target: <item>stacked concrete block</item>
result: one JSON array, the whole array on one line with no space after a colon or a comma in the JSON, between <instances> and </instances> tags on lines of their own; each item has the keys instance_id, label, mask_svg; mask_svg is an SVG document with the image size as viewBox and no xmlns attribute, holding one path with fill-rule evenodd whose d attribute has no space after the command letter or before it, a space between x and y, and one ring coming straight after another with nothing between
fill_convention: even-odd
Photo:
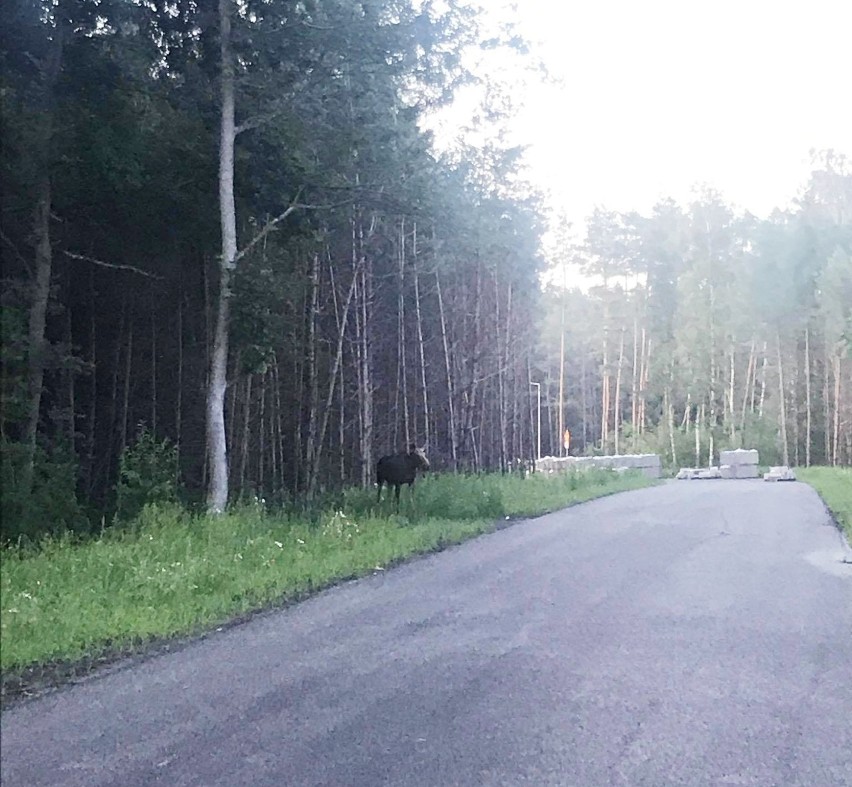
<instances>
[{"instance_id":1,"label":"stacked concrete block","mask_svg":"<svg viewBox=\"0 0 852 787\"><path fill-rule=\"evenodd\" d=\"M720 452L720 470L722 478L731 479L751 479L759 477L758 464L759 459L757 449L737 449L733 450Z\"/></svg>"},{"instance_id":2,"label":"stacked concrete block","mask_svg":"<svg viewBox=\"0 0 852 787\"><path fill-rule=\"evenodd\" d=\"M796 477L794 471L787 466L773 466L764 476L764 481L795 481Z\"/></svg>"}]
</instances>

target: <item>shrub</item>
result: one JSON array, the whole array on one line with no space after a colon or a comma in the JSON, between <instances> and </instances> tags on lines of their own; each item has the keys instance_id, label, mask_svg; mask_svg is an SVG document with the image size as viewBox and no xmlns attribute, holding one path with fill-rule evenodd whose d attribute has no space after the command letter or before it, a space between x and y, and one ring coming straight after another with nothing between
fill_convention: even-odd
<instances>
[{"instance_id":1,"label":"shrub","mask_svg":"<svg viewBox=\"0 0 852 787\"><path fill-rule=\"evenodd\" d=\"M147 504L156 503L174 503L177 499L177 448L166 439L158 442L152 432L143 426L138 431L136 442L122 452L117 486L116 517L123 521L129 521L138 515Z\"/></svg>"},{"instance_id":2,"label":"shrub","mask_svg":"<svg viewBox=\"0 0 852 787\"><path fill-rule=\"evenodd\" d=\"M21 443L3 440L0 445L0 538L6 543L22 540L36 541L49 534L56 534L67 530L76 531L87 528L88 524L78 503L76 494L77 468L74 460L58 452L51 456L39 447L35 451L31 493L27 495L22 492L21 480L27 455L26 447Z\"/></svg>"}]
</instances>

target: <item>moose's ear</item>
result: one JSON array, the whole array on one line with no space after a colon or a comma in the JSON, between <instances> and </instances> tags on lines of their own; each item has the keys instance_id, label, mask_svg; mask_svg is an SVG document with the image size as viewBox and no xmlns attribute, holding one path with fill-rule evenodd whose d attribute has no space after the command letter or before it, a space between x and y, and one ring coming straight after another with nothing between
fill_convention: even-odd
<instances>
[{"instance_id":1,"label":"moose's ear","mask_svg":"<svg viewBox=\"0 0 852 787\"><path fill-rule=\"evenodd\" d=\"M417 447L416 443L411 443L409 446L409 451L410 453L414 453L417 451Z\"/></svg>"}]
</instances>

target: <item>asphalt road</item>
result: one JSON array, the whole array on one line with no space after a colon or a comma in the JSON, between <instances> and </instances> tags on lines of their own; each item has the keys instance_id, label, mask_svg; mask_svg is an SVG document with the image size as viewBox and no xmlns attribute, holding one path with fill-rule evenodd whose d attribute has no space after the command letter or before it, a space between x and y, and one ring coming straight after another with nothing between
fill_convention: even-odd
<instances>
[{"instance_id":1,"label":"asphalt road","mask_svg":"<svg viewBox=\"0 0 852 787\"><path fill-rule=\"evenodd\" d=\"M445 552L328 591L302 604L266 615L195 643L12 708L2 714L2 787L144 785L223 787L319 785L753 785L852 786L852 566L840 562L849 554L816 494L807 485L739 481L682 481L600 500L511 527Z\"/></svg>"}]
</instances>

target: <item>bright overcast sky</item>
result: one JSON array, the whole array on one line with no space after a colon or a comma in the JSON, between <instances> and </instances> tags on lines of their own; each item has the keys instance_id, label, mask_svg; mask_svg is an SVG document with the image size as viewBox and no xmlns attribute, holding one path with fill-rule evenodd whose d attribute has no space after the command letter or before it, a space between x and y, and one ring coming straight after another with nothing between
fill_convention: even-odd
<instances>
[{"instance_id":1,"label":"bright overcast sky","mask_svg":"<svg viewBox=\"0 0 852 787\"><path fill-rule=\"evenodd\" d=\"M596 205L620 211L648 211L657 200L670 195L684 204L697 184L707 183L738 207L764 217L775 207L785 207L805 183L810 168L809 150L831 148L852 157L852 0L520 0L513 13L503 0L481 0L496 18L508 14L517 19L521 30L561 84L527 83L517 94L523 105L513 128L516 142L527 145L531 180L552 195L552 207L563 210L577 228Z\"/></svg>"}]
</instances>

